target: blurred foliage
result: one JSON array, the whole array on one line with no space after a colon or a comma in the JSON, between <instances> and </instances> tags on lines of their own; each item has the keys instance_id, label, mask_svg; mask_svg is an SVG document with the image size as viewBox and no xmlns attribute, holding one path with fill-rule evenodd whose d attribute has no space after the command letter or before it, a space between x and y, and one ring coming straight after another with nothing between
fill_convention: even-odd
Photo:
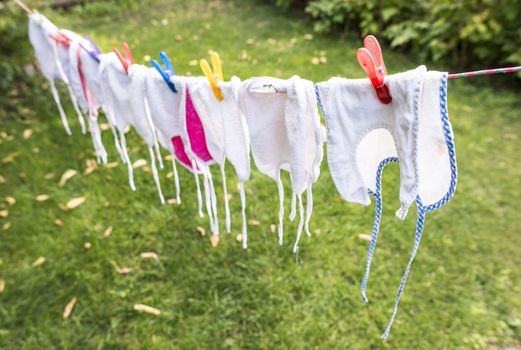
<instances>
[{"instance_id":1,"label":"blurred foliage","mask_svg":"<svg viewBox=\"0 0 521 350\"><path fill-rule=\"evenodd\" d=\"M314 19L314 29L319 32L355 32L360 35L374 34L394 48L400 48L407 52L411 52L420 59L449 63L455 67L466 67L477 68L489 64L494 65L521 64L521 0L430 0L426 1L388 0L273 0L277 6L284 8L296 6L301 7Z\"/></svg>"}]
</instances>

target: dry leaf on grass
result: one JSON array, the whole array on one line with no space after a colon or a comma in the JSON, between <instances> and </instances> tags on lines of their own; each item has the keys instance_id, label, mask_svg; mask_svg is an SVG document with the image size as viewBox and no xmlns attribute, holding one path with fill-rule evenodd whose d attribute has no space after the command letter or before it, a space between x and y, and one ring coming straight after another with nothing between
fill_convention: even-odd
<instances>
[{"instance_id":1,"label":"dry leaf on grass","mask_svg":"<svg viewBox=\"0 0 521 350\"><path fill-rule=\"evenodd\" d=\"M4 176L0 175L0 184L5 184L7 182Z\"/></svg>"},{"instance_id":2,"label":"dry leaf on grass","mask_svg":"<svg viewBox=\"0 0 521 350\"><path fill-rule=\"evenodd\" d=\"M219 236L217 235L212 235L210 238L210 242L212 247L215 248L216 248L219 242Z\"/></svg>"},{"instance_id":3,"label":"dry leaf on grass","mask_svg":"<svg viewBox=\"0 0 521 350\"><path fill-rule=\"evenodd\" d=\"M85 242L84 244L84 248L88 250L89 249L93 246L92 245L90 242Z\"/></svg>"},{"instance_id":4,"label":"dry leaf on grass","mask_svg":"<svg viewBox=\"0 0 521 350\"><path fill-rule=\"evenodd\" d=\"M2 225L2 229L5 231L9 229L11 226L12 225L11 222L7 222Z\"/></svg>"},{"instance_id":5,"label":"dry leaf on grass","mask_svg":"<svg viewBox=\"0 0 521 350\"><path fill-rule=\"evenodd\" d=\"M73 309L77 301L77 297L73 297L65 307L63 314L63 318L64 320L68 319L68 318L72 312Z\"/></svg>"},{"instance_id":6,"label":"dry leaf on grass","mask_svg":"<svg viewBox=\"0 0 521 350\"><path fill-rule=\"evenodd\" d=\"M173 172L168 172L166 175L167 178L172 178L173 176Z\"/></svg>"},{"instance_id":7,"label":"dry leaf on grass","mask_svg":"<svg viewBox=\"0 0 521 350\"><path fill-rule=\"evenodd\" d=\"M358 237L359 239L369 241L371 240L371 235L367 234L359 234Z\"/></svg>"},{"instance_id":8,"label":"dry leaf on grass","mask_svg":"<svg viewBox=\"0 0 521 350\"><path fill-rule=\"evenodd\" d=\"M161 312L160 310L143 304L135 304L133 307L134 310L139 312L143 312L159 316Z\"/></svg>"},{"instance_id":9,"label":"dry leaf on grass","mask_svg":"<svg viewBox=\"0 0 521 350\"><path fill-rule=\"evenodd\" d=\"M65 205L65 206L60 207L64 210L71 210L76 208L84 203L86 199L84 198L86 197L77 197L69 200Z\"/></svg>"},{"instance_id":10,"label":"dry leaf on grass","mask_svg":"<svg viewBox=\"0 0 521 350\"><path fill-rule=\"evenodd\" d=\"M151 168L148 166L144 166L143 169L144 172L149 173L151 172Z\"/></svg>"},{"instance_id":11,"label":"dry leaf on grass","mask_svg":"<svg viewBox=\"0 0 521 350\"><path fill-rule=\"evenodd\" d=\"M320 229L316 229L314 232L317 236L321 234L321 230Z\"/></svg>"},{"instance_id":12,"label":"dry leaf on grass","mask_svg":"<svg viewBox=\"0 0 521 350\"><path fill-rule=\"evenodd\" d=\"M259 226L260 224L260 222L259 221L254 219L251 219L247 221L248 224L254 226Z\"/></svg>"},{"instance_id":13,"label":"dry leaf on grass","mask_svg":"<svg viewBox=\"0 0 521 350\"><path fill-rule=\"evenodd\" d=\"M99 126L101 131L105 131L110 129L110 124L108 123L100 123Z\"/></svg>"},{"instance_id":14,"label":"dry leaf on grass","mask_svg":"<svg viewBox=\"0 0 521 350\"><path fill-rule=\"evenodd\" d=\"M54 220L54 223L58 226L63 226L63 222L58 218Z\"/></svg>"},{"instance_id":15,"label":"dry leaf on grass","mask_svg":"<svg viewBox=\"0 0 521 350\"><path fill-rule=\"evenodd\" d=\"M7 196L5 199L6 203L10 205L14 205L16 203L16 199L15 198L11 196Z\"/></svg>"},{"instance_id":16,"label":"dry leaf on grass","mask_svg":"<svg viewBox=\"0 0 521 350\"><path fill-rule=\"evenodd\" d=\"M133 163L132 162L132 166L134 169L145 166L147 163L147 161L143 159L140 159L138 160Z\"/></svg>"},{"instance_id":17,"label":"dry leaf on grass","mask_svg":"<svg viewBox=\"0 0 521 350\"><path fill-rule=\"evenodd\" d=\"M5 281L4 279L0 279L0 293L2 293L5 289Z\"/></svg>"},{"instance_id":18,"label":"dry leaf on grass","mask_svg":"<svg viewBox=\"0 0 521 350\"><path fill-rule=\"evenodd\" d=\"M109 226L104 230L102 238L103 236L103 238L107 238L112 234L113 228L112 226Z\"/></svg>"},{"instance_id":19,"label":"dry leaf on grass","mask_svg":"<svg viewBox=\"0 0 521 350\"><path fill-rule=\"evenodd\" d=\"M164 160L169 161L173 160L172 159L172 155L170 154L168 154L164 156Z\"/></svg>"},{"instance_id":20,"label":"dry leaf on grass","mask_svg":"<svg viewBox=\"0 0 521 350\"><path fill-rule=\"evenodd\" d=\"M106 166L106 168L114 168L118 166L118 162L112 162L108 163L104 166Z\"/></svg>"},{"instance_id":21,"label":"dry leaf on grass","mask_svg":"<svg viewBox=\"0 0 521 350\"><path fill-rule=\"evenodd\" d=\"M0 217L4 217L2 218L8 217L9 213L9 211L5 209L6 210L0 210Z\"/></svg>"},{"instance_id":22,"label":"dry leaf on grass","mask_svg":"<svg viewBox=\"0 0 521 350\"><path fill-rule=\"evenodd\" d=\"M197 226L199 227L196 227L197 232L198 231L201 236L205 236L206 232L206 231L203 227Z\"/></svg>"},{"instance_id":23,"label":"dry leaf on grass","mask_svg":"<svg viewBox=\"0 0 521 350\"><path fill-rule=\"evenodd\" d=\"M243 235L241 234L237 234L236 239L237 241L241 242L243 239Z\"/></svg>"},{"instance_id":24,"label":"dry leaf on grass","mask_svg":"<svg viewBox=\"0 0 521 350\"><path fill-rule=\"evenodd\" d=\"M45 194L40 194L42 195L39 195L35 197L36 201L42 202L45 201L49 199L49 195Z\"/></svg>"},{"instance_id":25,"label":"dry leaf on grass","mask_svg":"<svg viewBox=\"0 0 521 350\"><path fill-rule=\"evenodd\" d=\"M169 204L176 204L177 202L178 201L174 198L170 198L172 199L167 199L166 203L167 202Z\"/></svg>"},{"instance_id":26,"label":"dry leaf on grass","mask_svg":"<svg viewBox=\"0 0 521 350\"><path fill-rule=\"evenodd\" d=\"M274 233L276 232L276 226L275 224L271 224L270 227L271 232Z\"/></svg>"},{"instance_id":27,"label":"dry leaf on grass","mask_svg":"<svg viewBox=\"0 0 521 350\"><path fill-rule=\"evenodd\" d=\"M22 134L22 136L24 139L28 139L33 133L34 132L30 129L25 129Z\"/></svg>"},{"instance_id":28,"label":"dry leaf on grass","mask_svg":"<svg viewBox=\"0 0 521 350\"><path fill-rule=\"evenodd\" d=\"M143 252L140 254L140 258L143 259L152 259L157 260L159 259L158 255L154 252Z\"/></svg>"},{"instance_id":29,"label":"dry leaf on grass","mask_svg":"<svg viewBox=\"0 0 521 350\"><path fill-rule=\"evenodd\" d=\"M44 175L44 179L47 180L48 180L52 179L55 175L55 173L53 172L49 172L51 173L46 173L48 174Z\"/></svg>"},{"instance_id":30,"label":"dry leaf on grass","mask_svg":"<svg viewBox=\"0 0 521 350\"><path fill-rule=\"evenodd\" d=\"M86 164L86 168L84 172L83 173L84 175L88 175L97 170L98 168L96 161L92 159L87 159L85 160Z\"/></svg>"},{"instance_id":31,"label":"dry leaf on grass","mask_svg":"<svg viewBox=\"0 0 521 350\"><path fill-rule=\"evenodd\" d=\"M59 182L59 187L63 187L68 180L77 174L77 171L72 169L69 169L65 171L61 177L60 181Z\"/></svg>"},{"instance_id":32,"label":"dry leaf on grass","mask_svg":"<svg viewBox=\"0 0 521 350\"><path fill-rule=\"evenodd\" d=\"M31 265L34 267L36 267L43 264L46 260L45 257L42 256L33 261Z\"/></svg>"},{"instance_id":33,"label":"dry leaf on grass","mask_svg":"<svg viewBox=\"0 0 521 350\"><path fill-rule=\"evenodd\" d=\"M131 268L127 267L119 267L116 262L112 260L111 263L113 266L115 270L118 274L125 275L131 273L133 270Z\"/></svg>"}]
</instances>

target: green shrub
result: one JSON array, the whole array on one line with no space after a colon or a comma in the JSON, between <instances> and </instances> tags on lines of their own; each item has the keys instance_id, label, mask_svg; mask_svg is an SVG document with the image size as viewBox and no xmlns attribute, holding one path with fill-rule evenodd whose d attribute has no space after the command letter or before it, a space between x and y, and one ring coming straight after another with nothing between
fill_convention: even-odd
<instances>
[{"instance_id":1,"label":"green shrub","mask_svg":"<svg viewBox=\"0 0 521 350\"><path fill-rule=\"evenodd\" d=\"M308 0L304 10L314 19L314 29L319 32L352 32L362 35L373 34L394 48L400 48L416 55L419 59L444 62L456 67L482 67L487 64L494 66L512 64L521 65L521 0L515 0L412 0ZM274 0L275 4L287 7L302 2L295 0Z\"/></svg>"}]
</instances>

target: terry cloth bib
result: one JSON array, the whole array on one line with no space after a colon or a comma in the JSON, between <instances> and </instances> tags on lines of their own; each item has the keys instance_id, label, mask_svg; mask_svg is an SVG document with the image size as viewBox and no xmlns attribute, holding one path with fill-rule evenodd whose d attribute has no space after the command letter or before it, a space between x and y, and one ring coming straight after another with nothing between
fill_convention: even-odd
<instances>
[{"instance_id":1,"label":"terry cloth bib","mask_svg":"<svg viewBox=\"0 0 521 350\"><path fill-rule=\"evenodd\" d=\"M401 207L396 216L403 218L414 200L418 206L418 216L414 244L409 262L396 295L395 306L388 326L383 335L384 340L388 337L411 266L419 246L425 220L425 214L446 204L452 197L456 189L457 173L454 140L447 109L447 73L427 72L425 67L421 66L415 70L385 77L393 98L392 104L386 105L380 103L369 80L352 80L333 78L327 82L318 84L317 88L328 129L328 159L332 177L339 192L347 201L369 205L368 193L376 198L376 212L366 266L366 270L361 287L362 300L367 301L366 290L372 258L376 244L382 211L381 176L384 166L392 162L400 162L400 197Z\"/></svg>"},{"instance_id":2,"label":"terry cloth bib","mask_svg":"<svg viewBox=\"0 0 521 350\"><path fill-rule=\"evenodd\" d=\"M214 94L210 84L206 78L196 78L191 80L189 86L194 106L203 124L209 151L212 157L220 166L222 178L225 202L226 224L227 233L231 231L231 224L225 173L225 158L231 163L239 179L239 186L242 210L242 237L243 247L247 248L247 226L245 212L245 197L243 183L250 178L249 144L248 131L244 116L239 107L238 100L241 83L239 78L235 76L228 82L219 82L219 87L223 94L223 100L219 101Z\"/></svg>"},{"instance_id":3,"label":"terry cloth bib","mask_svg":"<svg viewBox=\"0 0 521 350\"><path fill-rule=\"evenodd\" d=\"M169 128L171 128L172 134L171 140L176 157L184 167L193 172L197 188L197 194L198 212L200 217L204 216L202 209L202 198L199 180L199 174L203 175L203 182L205 193L205 201L211 229L214 235L218 235L218 227L215 190L209 167L214 162L210 154L207 146L205 132L199 116L193 105L191 97L188 89L188 83L194 78L174 75L170 77L170 82L176 87L177 91L175 95L179 102L177 113L173 114L174 122Z\"/></svg>"},{"instance_id":4,"label":"terry cloth bib","mask_svg":"<svg viewBox=\"0 0 521 350\"><path fill-rule=\"evenodd\" d=\"M152 173L157 188L161 203L165 203L164 197L162 193L155 159L154 150L155 149L160 167L163 168L162 158L160 152L156 134L156 129L151 119L148 103L146 96L146 78L148 71L153 69L143 65L133 64L128 69L128 75L130 82L128 92L130 99L130 105L131 109L128 121L136 130L143 140L147 143L150 156Z\"/></svg>"},{"instance_id":5,"label":"terry cloth bib","mask_svg":"<svg viewBox=\"0 0 521 350\"><path fill-rule=\"evenodd\" d=\"M60 29L40 13L35 12L29 16L29 39L34 49L36 57L43 75L49 82L53 98L57 106L62 123L68 135L72 134L64 111L60 99L54 80L59 78L68 84L67 78L58 58L58 54L57 43L48 36L51 35L56 35Z\"/></svg>"},{"instance_id":6,"label":"terry cloth bib","mask_svg":"<svg viewBox=\"0 0 521 350\"><path fill-rule=\"evenodd\" d=\"M308 225L312 210L312 184L318 179L323 153L324 131L320 121L316 104L316 97L312 82L294 76L288 80L266 77L254 78L244 81L241 90L241 106L245 114L250 136L251 147L255 164L260 171L277 182L279 197L279 223L278 227L279 243L283 243L284 192L280 176L280 170L290 171L292 190L298 200L300 217L294 251L298 251L298 244L304 225L303 221L304 213L302 202L302 193L307 189L307 205L305 225L306 231L309 235ZM269 86L274 91L264 92L258 91Z\"/></svg>"},{"instance_id":7,"label":"terry cloth bib","mask_svg":"<svg viewBox=\"0 0 521 350\"><path fill-rule=\"evenodd\" d=\"M112 120L119 133L120 139L122 160L127 166L130 187L134 192L136 189L134 184L132 163L129 158L126 143L125 133L130 124L129 120L132 115L130 103L130 95L128 91L130 83L130 79L122 66L115 53L111 52L100 56L99 75L99 79L103 102L103 106L109 120Z\"/></svg>"},{"instance_id":8,"label":"terry cloth bib","mask_svg":"<svg viewBox=\"0 0 521 350\"><path fill-rule=\"evenodd\" d=\"M85 54L85 48L90 48L90 42L82 38L74 37L69 46L69 60L71 68L69 78L71 88L76 97L80 107L88 116L87 120L89 124L92 141L96 152L98 163L101 159L105 165L107 162L107 153L104 147L101 139L101 135L97 119L99 105L95 99L86 78L86 72L84 69L84 61L94 61L87 53L87 57L82 57L82 53Z\"/></svg>"}]
</instances>

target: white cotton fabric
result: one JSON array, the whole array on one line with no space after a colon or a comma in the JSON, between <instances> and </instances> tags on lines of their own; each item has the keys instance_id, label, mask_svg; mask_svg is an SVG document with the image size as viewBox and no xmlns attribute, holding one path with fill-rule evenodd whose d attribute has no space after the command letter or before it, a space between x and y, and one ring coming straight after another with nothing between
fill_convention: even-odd
<instances>
[{"instance_id":1,"label":"white cotton fabric","mask_svg":"<svg viewBox=\"0 0 521 350\"><path fill-rule=\"evenodd\" d=\"M451 166L449 152L442 122L441 98L447 98L440 96L440 90L442 81L447 73L434 71L430 71L425 74L420 109L420 119L418 131L418 177L419 181L418 186L418 194L424 206L428 206L441 200L449 191L451 184ZM448 131L451 139L453 139L453 133L449 122L449 127Z\"/></svg>"},{"instance_id":2,"label":"white cotton fabric","mask_svg":"<svg viewBox=\"0 0 521 350\"><path fill-rule=\"evenodd\" d=\"M59 61L58 56L57 46L54 40L50 39L48 35L55 35L60 29L40 13L35 12L29 16L29 39L34 49L36 57L43 75L49 81L53 98L57 106L62 123L68 135L72 134L56 88L54 80L59 79L63 80L67 85L67 78Z\"/></svg>"},{"instance_id":3,"label":"white cotton fabric","mask_svg":"<svg viewBox=\"0 0 521 350\"><path fill-rule=\"evenodd\" d=\"M378 99L372 85L368 79L351 80L340 78L334 78L318 85L328 129L328 159L330 171L338 191L345 200L366 205L370 204L368 189L375 191L375 177L379 163L389 157L398 157L400 162L400 197L401 207L396 214L401 220L405 217L410 206L414 201L418 192L418 167L417 144L420 113L420 104L426 67L422 65L415 70L388 76L385 81L392 93L392 104L382 104Z\"/></svg>"},{"instance_id":4,"label":"white cotton fabric","mask_svg":"<svg viewBox=\"0 0 521 350\"><path fill-rule=\"evenodd\" d=\"M138 133L148 145L151 162L152 173L156 184L161 203L165 203L161 188L155 160L154 151L156 152L160 167L163 168L162 160L156 135L155 127L151 120L150 113L146 96L146 80L147 72L152 69L143 65L133 64L128 69L128 75L130 79L129 89L127 93L130 98L130 106L129 123L136 129Z\"/></svg>"},{"instance_id":5,"label":"white cotton fabric","mask_svg":"<svg viewBox=\"0 0 521 350\"><path fill-rule=\"evenodd\" d=\"M208 149L213 159L220 165L221 169L225 202L226 226L227 233L231 231L231 222L224 168L226 159L231 163L239 179L241 195L242 215L242 236L243 247L247 248L247 226L245 212L245 199L243 183L249 179L251 170L249 155L249 139L247 125L242 111L239 107L239 97L241 86L241 80L234 75L229 82L218 82L223 95L223 100L219 101L216 97L207 79L203 77L192 79L189 84L190 94L195 108L202 122L207 142Z\"/></svg>"},{"instance_id":6,"label":"white cotton fabric","mask_svg":"<svg viewBox=\"0 0 521 350\"><path fill-rule=\"evenodd\" d=\"M99 99L94 97L86 78L86 72L84 68L86 62L94 60L87 54L88 57L81 57L85 50L81 47L90 48L90 42L75 35L68 49L69 56L70 68L69 80L71 88L77 99L79 106L88 117L87 118L94 148L99 163L100 159L105 165L107 162L107 153L101 139L101 134L98 123L98 109L99 105L97 101ZM85 85L85 92L81 81L80 72L80 62ZM88 97L91 100L89 104ZM89 93L89 97L85 96ZM94 73L97 77L97 72Z\"/></svg>"},{"instance_id":7,"label":"white cotton fabric","mask_svg":"<svg viewBox=\"0 0 521 350\"><path fill-rule=\"evenodd\" d=\"M254 161L259 170L277 182L279 194L279 243L282 244L283 226L283 190L280 174L281 170L289 171L291 176L292 189L299 203L299 212L301 218L297 232L297 239L294 246L294 251L298 250L298 244L303 227L303 218L302 193L308 189L308 204L306 218L306 231L312 208L311 188L313 183L318 179L323 153L322 144L325 140L324 129L320 123L313 83L298 76L294 76L288 80L266 77L248 79L243 84L241 91L241 106L244 111L250 134L250 140ZM255 92L255 90L268 86L273 87L277 92Z\"/></svg>"}]
</instances>

